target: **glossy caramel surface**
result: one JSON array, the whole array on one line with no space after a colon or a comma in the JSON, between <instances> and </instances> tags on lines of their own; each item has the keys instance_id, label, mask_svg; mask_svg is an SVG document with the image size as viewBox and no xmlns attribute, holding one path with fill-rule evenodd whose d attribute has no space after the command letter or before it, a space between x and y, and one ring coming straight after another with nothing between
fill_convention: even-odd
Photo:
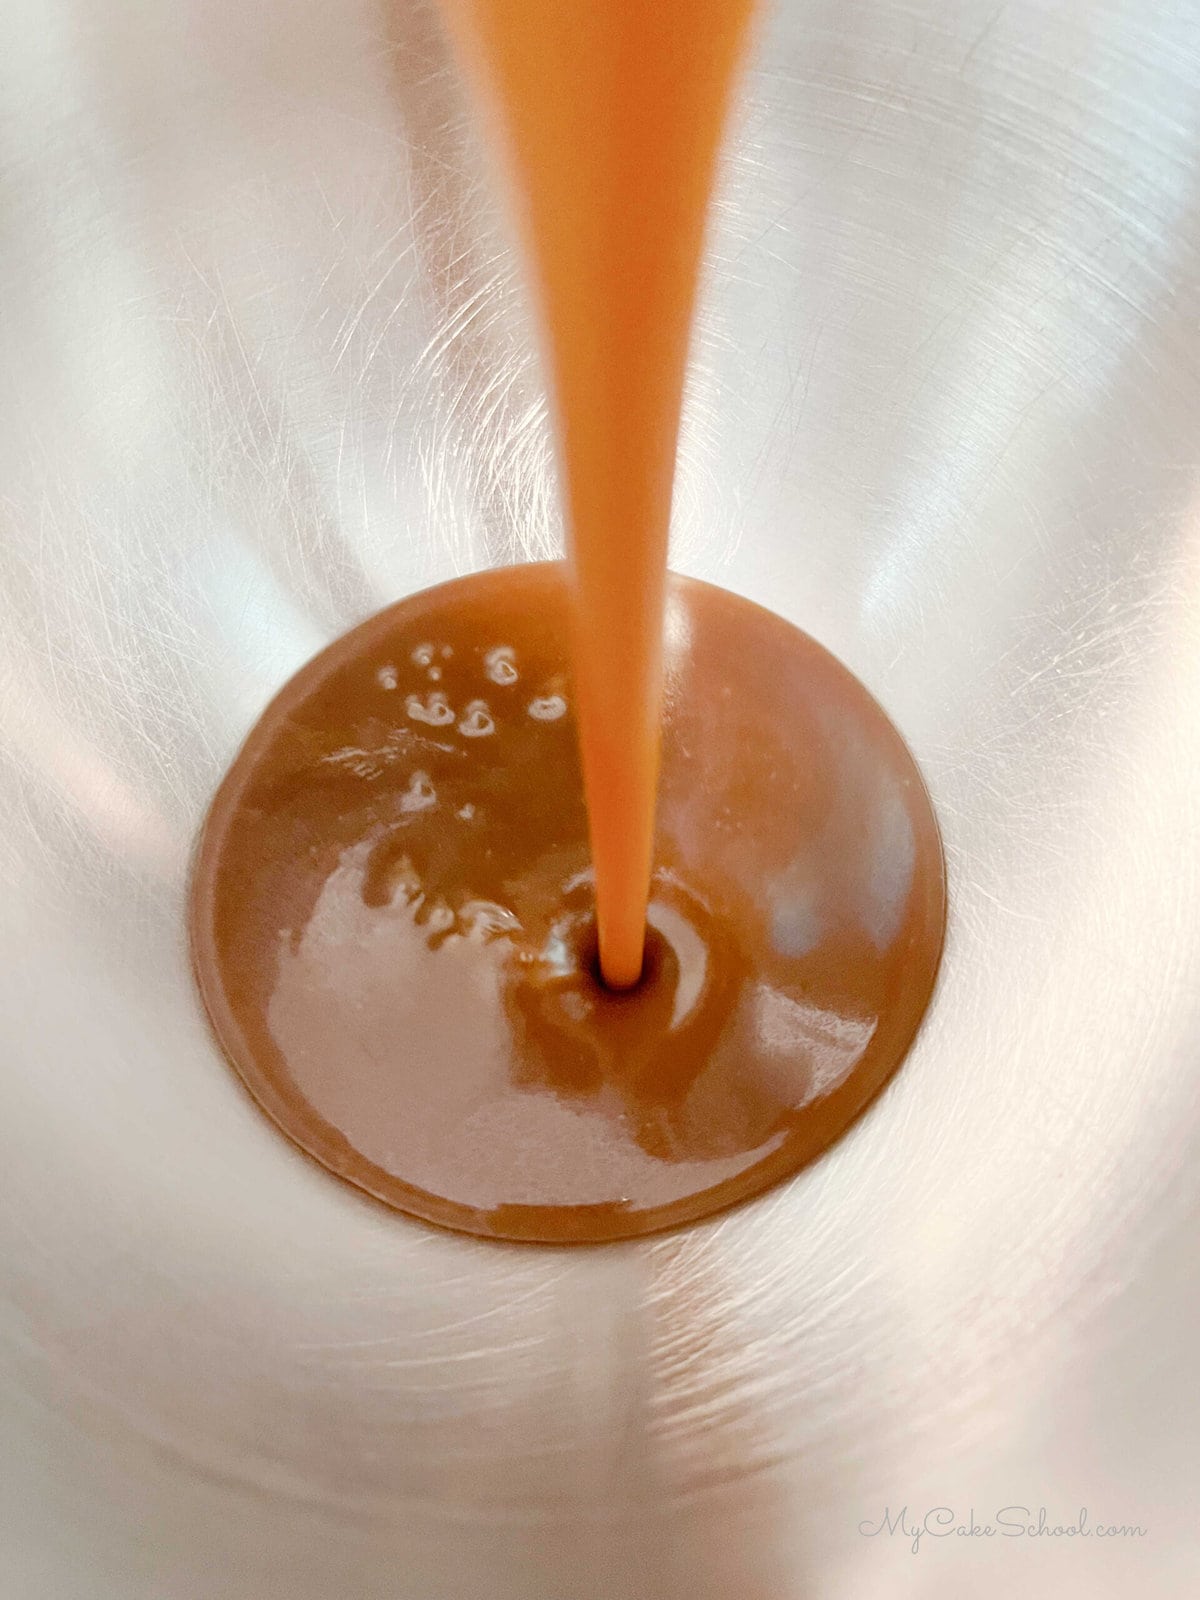
<instances>
[{"instance_id":1,"label":"glossy caramel surface","mask_svg":"<svg viewBox=\"0 0 1200 1600\"><path fill-rule=\"evenodd\" d=\"M201 990L222 1046L256 1098L290 1137L333 1171L394 1206L448 1227L516 1239L567 1240L621 1238L697 1217L748 1196L807 1161L837 1137L900 1062L927 1003L943 941L944 884L940 838L919 773L883 711L824 649L772 614L714 587L673 577L669 584L663 764L645 974L637 989L615 994L597 982L593 890L566 649L566 586L557 564L485 572L404 600L346 635L302 670L265 712L219 790L204 832L193 884L192 943Z\"/></svg>"}]
</instances>

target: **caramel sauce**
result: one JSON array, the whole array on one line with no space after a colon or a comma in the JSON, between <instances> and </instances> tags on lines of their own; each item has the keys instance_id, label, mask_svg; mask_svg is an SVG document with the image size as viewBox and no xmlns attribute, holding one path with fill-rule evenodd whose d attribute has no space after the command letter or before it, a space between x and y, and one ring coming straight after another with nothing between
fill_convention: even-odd
<instances>
[{"instance_id":1,"label":"caramel sauce","mask_svg":"<svg viewBox=\"0 0 1200 1600\"><path fill-rule=\"evenodd\" d=\"M546 564L485 572L403 600L331 645L286 686L254 729L218 792L202 836L194 879L191 930L199 986L220 1042L257 1101L293 1140L334 1172L391 1205L447 1227L515 1239L558 1241L632 1236L701 1216L755 1193L809 1160L841 1133L897 1067L930 996L943 939L944 881L939 833L917 768L883 711L833 656L778 617L712 586L672 577L667 587L661 772L643 974L637 986L616 992L599 981L594 880L570 660L571 590L562 566Z\"/></svg>"},{"instance_id":2,"label":"caramel sauce","mask_svg":"<svg viewBox=\"0 0 1200 1600\"><path fill-rule=\"evenodd\" d=\"M653 847L661 717L663 616L669 520L683 385L709 198L724 123L753 8L747 0L443 0L514 196L541 321L558 444L568 546L572 669L596 890L600 956L605 979L614 988L634 983L640 972Z\"/></svg>"},{"instance_id":3,"label":"caramel sauce","mask_svg":"<svg viewBox=\"0 0 1200 1600\"><path fill-rule=\"evenodd\" d=\"M715 588L666 576L667 538L682 390L708 203L725 116L748 29L751 0L443 0L508 175L538 304L559 449L569 562L487 572L402 601L337 642L299 673L264 714L220 788L203 834L193 888L191 931L198 983L221 1044L259 1103L297 1144L339 1175L395 1207L449 1227L517 1239L590 1240L635 1235L710 1213L792 1172L836 1138L900 1063L928 1001L941 951L945 890L939 834L917 768L880 708L830 655L780 619Z\"/></svg>"}]
</instances>

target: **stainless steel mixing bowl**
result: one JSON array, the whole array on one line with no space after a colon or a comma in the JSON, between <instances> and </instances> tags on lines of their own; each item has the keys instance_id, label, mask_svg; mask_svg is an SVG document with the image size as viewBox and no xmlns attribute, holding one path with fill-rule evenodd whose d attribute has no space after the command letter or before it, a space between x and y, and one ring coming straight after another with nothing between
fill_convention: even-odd
<instances>
[{"instance_id":1,"label":"stainless steel mixing bowl","mask_svg":"<svg viewBox=\"0 0 1200 1600\"><path fill-rule=\"evenodd\" d=\"M192 988L181 923L190 846L210 792L253 718L287 675L330 637L405 590L558 545L543 406L514 259L432 14L407 0L8 0L0 9L0 1507L0 1593L11 1600L960 1600L1183 1596L1195 1593L1200 1053L1200 20L1192 0L788 1L765 18L724 175L682 449L675 564L768 603L836 649L882 699L923 761L945 828L954 897L948 950L935 1005L906 1069L839 1147L792 1183L711 1224L628 1246L569 1252L492 1246L431 1231L363 1202L285 1145L247 1100L213 1048ZM937 1536L1021 1505L1050 1532Z\"/></svg>"}]
</instances>

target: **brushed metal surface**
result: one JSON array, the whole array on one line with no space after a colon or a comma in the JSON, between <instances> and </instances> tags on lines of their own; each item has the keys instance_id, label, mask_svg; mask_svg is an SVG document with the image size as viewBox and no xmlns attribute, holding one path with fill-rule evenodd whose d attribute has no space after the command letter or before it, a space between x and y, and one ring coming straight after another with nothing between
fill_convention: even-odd
<instances>
[{"instance_id":1,"label":"brushed metal surface","mask_svg":"<svg viewBox=\"0 0 1200 1600\"><path fill-rule=\"evenodd\" d=\"M882 699L924 763L946 833L954 893L949 947L933 1012L905 1071L850 1137L808 1173L737 1213L664 1239L577 1253L493 1246L435 1233L364 1203L288 1148L243 1096L208 1039L187 968L181 917L189 849L207 798L247 727L282 680L321 644L396 595L471 568L557 548L544 415L515 268L431 13L359 0L5 0L0 25L0 1578L5 1600L683 1600L996 1600L1190 1595L1196 1566L1200 982L1200 25L1190 0L785 1L765 19L725 173L682 449L675 564L774 606L838 652ZM1006 1505L1146 1529L1145 1537L906 1537L869 1531L889 1508L987 1518Z\"/></svg>"}]
</instances>

